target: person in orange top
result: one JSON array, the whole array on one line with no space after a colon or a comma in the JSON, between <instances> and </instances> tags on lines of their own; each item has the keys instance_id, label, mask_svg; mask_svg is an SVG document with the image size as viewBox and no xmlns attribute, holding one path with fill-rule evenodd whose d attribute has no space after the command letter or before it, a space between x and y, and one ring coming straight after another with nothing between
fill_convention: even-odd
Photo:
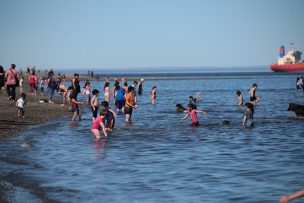
<instances>
[{"instance_id":1,"label":"person in orange top","mask_svg":"<svg viewBox=\"0 0 304 203\"><path fill-rule=\"evenodd\" d=\"M126 96L126 102L124 110L125 112L126 118L126 122L130 122L131 120L131 119L133 108L137 108L137 106L135 100L135 88L131 86L129 86L128 89L128 94Z\"/></svg>"}]
</instances>

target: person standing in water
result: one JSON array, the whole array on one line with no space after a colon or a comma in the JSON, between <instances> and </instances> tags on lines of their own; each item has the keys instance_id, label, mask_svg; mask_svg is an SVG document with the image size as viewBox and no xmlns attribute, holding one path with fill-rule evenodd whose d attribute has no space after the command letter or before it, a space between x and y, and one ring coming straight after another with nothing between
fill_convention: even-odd
<instances>
[{"instance_id":1,"label":"person standing in water","mask_svg":"<svg viewBox=\"0 0 304 203\"><path fill-rule=\"evenodd\" d=\"M104 86L104 100L108 102L109 104L110 102L110 83L108 82L106 82Z\"/></svg>"},{"instance_id":2,"label":"person standing in water","mask_svg":"<svg viewBox=\"0 0 304 203\"><path fill-rule=\"evenodd\" d=\"M204 111L195 109L195 108L194 104L189 104L189 109L184 112L187 112L188 110L188 114L180 120L182 121L186 119L190 116L191 116L192 122L192 126L198 126L199 124L199 120L197 115L198 111L199 113L208 114Z\"/></svg>"},{"instance_id":3,"label":"person standing in water","mask_svg":"<svg viewBox=\"0 0 304 203\"><path fill-rule=\"evenodd\" d=\"M240 90L237 90L236 92L237 98L236 103L240 106L242 106L243 102L243 96Z\"/></svg>"},{"instance_id":4,"label":"person standing in water","mask_svg":"<svg viewBox=\"0 0 304 203\"><path fill-rule=\"evenodd\" d=\"M105 120L105 115L106 117L107 112L106 110L102 110L100 113L100 115L94 120L91 130L92 134L97 138L95 139L99 139L101 138L100 131L102 130L105 137L107 137L107 132L106 128L104 124Z\"/></svg>"},{"instance_id":5,"label":"person standing in water","mask_svg":"<svg viewBox=\"0 0 304 203\"><path fill-rule=\"evenodd\" d=\"M154 106L156 99L157 87L155 86L152 87L151 96L151 102Z\"/></svg>"},{"instance_id":6,"label":"person standing in water","mask_svg":"<svg viewBox=\"0 0 304 203\"><path fill-rule=\"evenodd\" d=\"M133 113L133 108L137 108L137 106L135 100L135 92L134 94L135 90L134 87L130 86L129 86L128 90L128 94L126 96L125 112L126 118L126 122L130 122L131 121L132 111Z\"/></svg>"},{"instance_id":7,"label":"person standing in water","mask_svg":"<svg viewBox=\"0 0 304 203\"><path fill-rule=\"evenodd\" d=\"M73 78L72 81L73 92L75 93L75 98L76 100L79 92L80 94L80 88L81 90L79 80L79 74L75 73Z\"/></svg>"},{"instance_id":8,"label":"person standing in water","mask_svg":"<svg viewBox=\"0 0 304 203\"><path fill-rule=\"evenodd\" d=\"M70 101L72 109L72 111L74 114L72 118L72 122L73 121L77 118L75 117L78 117L80 121L81 119L81 112L79 108L79 105L83 104L81 103L83 102L79 102L77 101L75 92L71 93L70 97Z\"/></svg>"},{"instance_id":9,"label":"person standing in water","mask_svg":"<svg viewBox=\"0 0 304 203\"><path fill-rule=\"evenodd\" d=\"M245 105L245 110L243 118L243 126L248 127L253 127L254 123L253 122L254 109L254 105L251 103L250 102L246 102Z\"/></svg>"},{"instance_id":10,"label":"person standing in water","mask_svg":"<svg viewBox=\"0 0 304 203\"><path fill-rule=\"evenodd\" d=\"M93 123L97 117L99 103L98 98L99 94L99 90L95 89L92 92L93 96L91 102L92 111L93 117Z\"/></svg>"},{"instance_id":11,"label":"person standing in water","mask_svg":"<svg viewBox=\"0 0 304 203\"><path fill-rule=\"evenodd\" d=\"M250 91L249 90L250 102L254 103L258 103L260 100L260 99L258 96L257 98L255 94L257 89L257 85L258 84L254 83Z\"/></svg>"},{"instance_id":12,"label":"person standing in water","mask_svg":"<svg viewBox=\"0 0 304 203\"><path fill-rule=\"evenodd\" d=\"M142 78L139 83L138 86L138 95L141 96L143 92L143 88L142 85L144 81L144 79Z\"/></svg>"}]
</instances>

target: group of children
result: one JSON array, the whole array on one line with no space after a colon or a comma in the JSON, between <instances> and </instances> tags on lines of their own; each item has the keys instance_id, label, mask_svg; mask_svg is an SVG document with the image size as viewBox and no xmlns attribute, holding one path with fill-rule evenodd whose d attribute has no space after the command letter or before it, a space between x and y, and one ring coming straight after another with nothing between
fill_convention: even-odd
<instances>
[{"instance_id":1,"label":"group of children","mask_svg":"<svg viewBox=\"0 0 304 203\"><path fill-rule=\"evenodd\" d=\"M248 94L249 94L250 102L246 102L244 106L245 106L245 108L243 116L243 123L242 121L243 126L248 127L253 127L254 123L253 121L254 109L254 105L260 101L260 98L256 96L257 84L254 83ZM176 104L176 110L179 112L184 112L188 114L180 120L182 121L184 120L191 116L192 122L192 126L198 126L199 124L199 120L197 114L198 113L208 114L205 111L201 110L197 110L197 104L196 106L197 100L199 98L194 98L191 96L189 96L189 101L188 108L183 107L181 104ZM237 98L236 103L240 106L244 105L243 104L243 96L240 90L237 90L236 94ZM230 122L226 120L223 122L228 123Z\"/></svg>"}]
</instances>

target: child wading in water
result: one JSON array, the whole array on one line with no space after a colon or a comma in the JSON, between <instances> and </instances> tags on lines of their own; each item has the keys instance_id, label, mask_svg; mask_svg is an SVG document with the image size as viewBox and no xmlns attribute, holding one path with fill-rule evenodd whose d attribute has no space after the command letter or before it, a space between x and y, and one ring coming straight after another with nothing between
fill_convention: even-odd
<instances>
[{"instance_id":1,"label":"child wading in water","mask_svg":"<svg viewBox=\"0 0 304 203\"><path fill-rule=\"evenodd\" d=\"M79 119L80 121L81 119L81 111L79 109L79 105L83 104L81 103L83 102L78 102L76 99L76 93L74 92L72 92L70 96L71 110L74 114L72 118L72 121L74 121L78 115Z\"/></svg>"},{"instance_id":2,"label":"child wading in water","mask_svg":"<svg viewBox=\"0 0 304 203\"><path fill-rule=\"evenodd\" d=\"M107 101L103 101L101 104L101 109L102 111L106 111L108 113L105 116L105 120L107 121L106 124L107 131L112 131L114 127L115 123L115 116L116 116L115 112L111 109L109 107L109 103Z\"/></svg>"},{"instance_id":3,"label":"child wading in water","mask_svg":"<svg viewBox=\"0 0 304 203\"><path fill-rule=\"evenodd\" d=\"M246 102L245 105L245 110L243 120L243 126L249 127L253 127L254 123L253 122L254 106L252 103Z\"/></svg>"},{"instance_id":4,"label":"child wading in water","mask_svg":"<svg viewBox=\"0 0 304 203\"><path fill-rule=\"evenodd\" d=\"M186 119L190 116L191 116L192 122L192 126L197 126L199 125L199 121L197 116L197 112L203 113L204 114L208 114L204 111L195 109L195 108L194 104L189 104L189 110L184 111L189 113L184 117L180 120L182 121Z\"/></svg>"},{"instance_id":5,"label":"child wading in water","mask_svg":"<svg viewBox=\"0 0 304 203\"><path fill-rule=\"evenodd\" d=\"M237 98L236 103L240 106L242 106L243 102L243 96L240 90L237 90L236 92Z\"/></svg>"},{"instance_id":6,"label":"child wading in water","mask_svg":"<svg viewBox=\"0 0 304 203\"><path fill-rule=\"evenodd\" d=\"M155 104L157 89L157 87L155 86L152 87L151 96L151 103L154 104Z\"/></svg>"},{"instance_id":7,"label":"child wading in water","mask_svg":"<svg viewBox=\"0 0 304 203\"><path fill-rule=\"evenodd\" d=\"M135 88L131 86L129 86L128 89L128 94L126 96L125 112L126 118L126 122L130 122L131 121L132 111L133 113L133 108L137 108L137 106L135 100Z\"/></svg>"},{"instance_id":8,"label":"child wading in water","mask_svg":"<svg viewBox=\"0 0 304 203\"><path fill-rule=\"evenodd\" d=\"M93 123L97 117L98 108L99 104L98 98L99 94L99 91L96 89L95 88L92 92L93 96L91 102L93 117Z\"/></svg>"},{"instance_id":9,"label":"child wading in water","mask_svg":"<svg viewBox=\"0 0 304 203\"><path fill-rule=\"evenodd\" d=\"M26 103L25 98L26 100L26 95L25 93L21 93L21 97L17 100L16 105L18 108L18 117L24 117L25 111L24 113L25 106L26 108Z\"/></svg>"},{"instance_id":10,"label":"child wading in water","mask_svg":"<svg viewBox=\"0 0 304 203\"><path fill-rule=\"evenodd\" d=\"M104 134L105 137L107 137L107 132L105 131L107 131L104 124L105 120L105 116L107 115L107 111L103 110L100 112L100 116L99 116L94 120L91 130L92 134L98 139L102 138L101 137L100 132L102 130Z\"/></svg>"}]
</instances>

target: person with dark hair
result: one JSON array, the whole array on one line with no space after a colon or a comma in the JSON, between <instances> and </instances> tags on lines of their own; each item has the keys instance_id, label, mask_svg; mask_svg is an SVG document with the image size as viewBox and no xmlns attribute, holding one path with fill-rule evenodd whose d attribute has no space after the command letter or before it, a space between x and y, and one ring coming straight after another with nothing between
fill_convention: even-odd
<instances>
[{"instance_id":1,"label":"person with dark hair","mask_svg":"<svg viewBox=\"0 0 304 203\"><path fill-rule=\"evenodd\" d=\"M257 85L255 82L252 86L251 90L249 91L250 101L250 102L254 103L258 103L260 100L260 99L258 96L257 98L255 94L257 89Z\"/></svg>"},{"instance_id":2,"label":"person with dark hair","mask_svg":"<svg viewBox=\"0 0 304 203\"><path fill-rule=\"evenodd\" d=\"M141 96L143 92L143 86L142 85L144 81L143 77L139 82L138 87L138 95Z\"/></svg>"},{"instance_id":3,"label":"person with dark hair","mask_svg":"<svg viewBox=\"0 0 304 203\"><path fill-rule=\"evenodd\" d=\"M73 91L75 94L75 95L76 100L78 95L80 92L80 88L81 90L79 80L79 74L75 73L73 78L72 81L72 85L71 85L73 89Z\"/></svg>"},{"instance_id":4,"label":"person with dark hair","mask_svg":"<svg viewBox=\"0 0 304 203\"><path fill-rule=\"evenodd\" d=\"M25 93L21 93L21 95L20 99L17 100L16 105L18 108L18 117L24 117L25 111L24 113L25 106L26 108L26 103L25 98L26 100L26 95Z\"/></svg>"},{"instance_id":5,"label":"person with dark hair","mask_svg":"<svg viewBox=\"0 0 304 203\"><path fill-rule=\"evenodd\" d=\"M177 105L176 103L176 111L179 112L183 112L188 109L182 106L182 105L178 103Z\"/></svg>"},{"instance_id":6,"label":"person with dark hair","mask_svg":"<svg viewBox=\"0 0 304 203\"><path fill-rule=\"evenodd\" d=\"M95 119L91 128L91 130L92 134L97 138L95 139L99 139L101 138L100 131L102 130L105 137L107 137L107 130L104 124L105 120L105 116L107 115L107 111L103 110L99 113L101 114Z\"/></svg>"},{"instance_id":7,"label":"person with dark hair","mask_svg":"<svg viewBox=\"0 0 304 203\"><path fill-rule=\"evenodd\" d=\"M77 118L76 117L80 118L78 119L81 120L81 112L79 108L79 105L83 104L81 103L83 102L79 102L77 101L75 92L72 92L70 96L71 110L74 114L72 118L72 122L73 121Z\"/></svg>"},{"instance_id":8,"label":"person with dark hair","mask_svg":"<svg viewBox=\"0 0 304 203\"><path fill-rule=\"evenodd\" d=\"M5 74L4 69L0 64L0 94L3 89L5 84Z\"/></svg>"},{"instance_id":9,"label":"person with dark hair","mask_svg":"<svg viewBox=\"0 0 304 203\"><path fill-rule=\"evenodd\" d=\"M7 93L9 97L9 100L15 101L16 91L16 86L19 86L19 82L18 77L19 77L19 73L16 69L15 70L16 66L15 64L11 64L11 65L10 69L6 71L5 75L6 81L7 79L6 85L7 83Z\"/></svg>"},{"instance_id":10,"label":"person with dark hair","mask_svg":"<svg viewBox=\"0 0 304 203\"><path fill-rule=\"evenodd\" d=\"M53 77L54 74L53 71L49 71L48 74L47 82L48 86L49 101L47 102L51 103L55 103L52 100L54 93L57 87L57 83L55 79Z\"/></svg>"},{"instance_id":11,"label":"person with dark hair","mask_svg":"<svg viewBox=\"0 0 304 203\"><path fill-rule=\"evenodd\" d=\"M193 103L194 109L197 109L196 98L193 98L193 96L189 96L189 100L188 107L191 103L192 105Z\"/></svg>"},{"instance_id":12,"label":"person with dark hair","mask_svg":"<svg viewBox=\"0 0 304 203\"><path fill-rule=\"evenodd\" d=\"M245 105L245 110L243 118L243 126L248 127L253 127L254 123L253 122L254 109L254 105L251 103L250 102L246 102Z\"/></svg>"},{"instance_id":13,"label":"person with dark hair","mask_svg":"<svg viewBox=\"0 0 304 203\"><path fill-rule=\"evenodd\" d=\"M108 102L109 104L110 102L110 83L108 82L106 82L104 86L104 100Z\"/></svg>"},{"instance_id":14,"label":"person with dark hair","mask_svg":"<svg viewBox=\"0 0 304 203\"><path fill-rule=\"evenodd\" d=\"M99 94L99 90L95 89L94 88L92 92L93 96L91 102L92 112L93 116L92 120L93 118L93 123L97 117L98 108L99 104L98 98Z\"/></svg>"},{"instance_id":15,"label":"person with dark hair","mask_svg":"<svg viewBox=\"0 0 304 203\"><path fill-rule=\"evenodd\" d=\"M124 111L125 101L125 93L126 93L124 89L119 86L117 86L116 90L116 94L115 96L116 100L115 104L117 108L117 112L121 112L119 111L123 112Z\"/></svg>"},{"instance_id":16,"label":"person with dark hair","mask_svg":"<svg viewBox=\"0 0 304 203\"><path fill-rule=\"evenodd\" d=\"M107 113L105 117L106 121L107 121L106 125L107 131L112 131L114 127L115 123L115 117L116 115L114 111L113 110L109 108L109 103L107 101L103 101L101 104L101 111L107 111Z\"/></svg>"},{"instance_id":17,"label":"person with dark hair","mask_svg":"<svg viewBox=\"0 0 304 203\"><path fill-rule=\"evenodd\" d=\"M237 98L236 103L240 106L242 106L243 102L243 96L240 90L237 90L236 93Z\"/></svg>"},{"instance_id":18,"label":"person with dark hair","mask_svg":"<svg viewBox=\"0 0 304 203\"><path fill-rule=\"evenodd\" d=\"M195 107L194 104L189 104L188 107L190 109L186 110L188 111L188 114L180 120L182 121L186 119L190 116L191 116L192 122L192 126L198 126L199 124L199 122L197 114L198 112L200 113L207 114L206 112L202 110L198 110L193 107Z\"/></svg>"},{"instance_id":19,"label":"person with dark hair","mask_svg":"<svg viewBox=\"0 0 304 203\"><path fill-rule=\"evenodd\" d=\"M157 87L155 86L152 87L151 96L151 102L154 106L156 99Z\"/></svg>"},{"instance_id":20,"label":"person with dark hair","mask_svg":"<svg viewBox=\"0 0 304 203\"><path fill-rule=\"evenodd\" d=\"M135 99L135 90L133 86L129 86L128 90L128 94L126 96L125 112L126 118L126 122L130 122L131 121L132 111L133 113L133 108L137 108L137 105Z\"/></svg>"}]
</instances>

